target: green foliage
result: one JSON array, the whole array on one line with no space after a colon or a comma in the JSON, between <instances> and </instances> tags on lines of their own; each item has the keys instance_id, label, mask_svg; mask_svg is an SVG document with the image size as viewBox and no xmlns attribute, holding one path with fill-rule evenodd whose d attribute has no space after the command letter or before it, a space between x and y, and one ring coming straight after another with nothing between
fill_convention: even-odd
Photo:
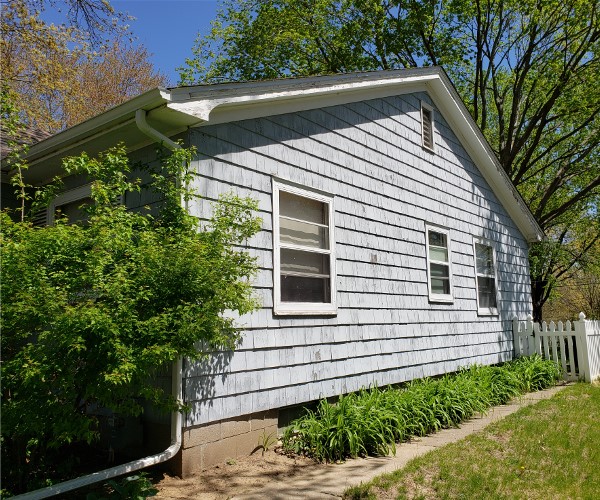
<instances>
[{"instance_id":1,"label":"green foliage","mask_svg":"<svg viewBox=\"0 0 600 500\"><path fill-rule=\"evenodd\" d=\"M181 149L163 158L161 170L153 172L153 186L162 196L162 208L156 217L128 211L124 205L116 203L117 197L139 188L132 180L123 144L93 159L84 154L64 161L69 174L82 174L94 179L92 190L93 205L87 207L87 222L72 225L63 217L50 227L38 228L27 222L14 222L6 213L2 213L1 249L2 345L3 362L2 411L3 464L12 463L15 467L3 467L3 474L15 473L3 483L34 487L36 474L51 475L42 462L49 452L74 443L92 443L98 438L98 423L93 411L101 406L123 415L140 415L145 400L167 411L184 409L181 403L152 384L153 375L182 355L193 360L208 355L213 349L234 349L241 334L230 313L245 314L257 306L249 279L256 273L256 260L239 246L260 229L261 221L253 215L257 202L228 195L215 205L211 220L202 225L180 205L190 194L184 189L193 150Z\"/></svg>"},{"instance_id":2,"label":"green foliage","mask_svg":"<svg viewBox=\"0 0 600 500\"><path fill-rule=\"evenodd\" d=\"M284 448L295 453L312 456L321 461L338 461L350 457L373 455L386 455L391 451L395 453L395 443L457 425L475 414L484 412L492 406L506 403L512 398L529 391L539 390L554 384L560 375L559 366L536 355L528 358L520 358L500 366L474 366L452 375L446 375L438 379L426 379L410 382L400 389L388 387L384 389L374 388L343 396L334 404L322 400L314 412L309 410L286 429L283 438Z\"/></svg>"},{"instance_id":3,"label":"green foliage","mask_svg":"<svg viewBox=\"0 0 600 500\"><path fill-rule=\"evenodd\" d=\"M267 433L265 429L259 437L258 444L257 448L261 448L262 452L262 457L271 447L271 446L277 442L277 436L275 432Z\"/></svg>"},{"instance_id":4,"label":"green foliage","mask_svg":"<svg viewBox=\"0 0 600 500\"><path fill-rule=\"evenodd\" d=\"M110 491L107 495L102 495L95 493L91 493L86 496L86 500L143 500L149 497L155 496L158 492L149 478L147 473L142 472L141 474L126 477L119 481L111 480L106 485Z\"/></svg>"}]
</instances>

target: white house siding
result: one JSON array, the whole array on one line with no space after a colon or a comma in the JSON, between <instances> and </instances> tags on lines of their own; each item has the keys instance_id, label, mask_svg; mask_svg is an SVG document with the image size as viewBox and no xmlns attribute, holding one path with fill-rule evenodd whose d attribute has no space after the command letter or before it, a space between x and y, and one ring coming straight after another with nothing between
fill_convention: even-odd
<instances>
[{"instance_id":1,"label":"white house siding","mask_svg":"<svg viewBox=\"0 0 600 500\"><path fill-rule=\"evenodd\" d=\"M399 96L192 129L189 137L200 153L196 163L198 192L207 198L190 207L201 218L208 217L210 201L228 189L258 199L264 229L248 243L261 265L255 288L263 304L262 309L239 320L245 327L242 344L234 353L221 353L210 362L186 365L183 394L192 407L186 427L351 392L372 384L384 385L447 372L475 363L492 364L512 358L512 316L530 313L527 243L438 111L435 115L435 155L421 147L420 100L433 104L426 94ZM274 316L273 305L271 190L274 177L334 194L338 310L335 316ZM424 229L427 223L440 225L450 230L454 295L453 304L429 303ZM489 238L495 245L500 293L499 316L478 316L473 248L473 236Z\"/></svg>"}]
</instances>

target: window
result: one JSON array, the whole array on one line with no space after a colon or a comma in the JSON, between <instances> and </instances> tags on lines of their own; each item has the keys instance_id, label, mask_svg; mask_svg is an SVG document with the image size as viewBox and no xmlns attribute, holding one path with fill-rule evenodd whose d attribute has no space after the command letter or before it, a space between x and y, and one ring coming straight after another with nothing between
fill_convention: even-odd
<instances>
[{"instance_id":1,"label":"window","mask_svg":"<svg viewBox=\"0 0 600 500\"><path fill-rule=\"evenodd\" d=\"M60 193L50 204L48 208L47 223L52 224L58 215L67 217L69 222L73 223L87 220L87 213L81 207L85 204L90 204L93 202L91 198L91 183Z\"/></svg>"},{"instance_id":2,"label":"window","mask_svg":"<svg viewBox=\"0 0 600 500\"><path fill-rule=\"evenodd\" d=\"M426 241L426 247L428 267L428 277L429 297L431 301L444 302L453 302L452 289L451 256L449 231L441 228L426 226L426 232L427 236Z\"/></svg>"},{"instance_id":3,"label":"window","mask_svg":"<svg viewBox=\"0 0 600 500\"><path fill-rule=\"evenodd\" d=\"M335 292L335 260L333 230L333 197L299 188L278 182L274 182L273 189L274 263L274 313L279 314L332 314L336 313Z\"/></svg>"},{"instance_id":4,"label":"window","mask_svg":"<svg viewBox=\"0 0 600 500\"><path fill-rule=\"evenodd\" d=\"M432 107L421 101L421 109L422 131L422 146L427 149L433 152L435 143L434 138L434 112Z\"/></svg>"},{"instance_id":5,"label":"window","mask_svg":"<svg viewBox=\"0 0 600 500\"><path fill-rule=\"evenodd\" d=\"M476 269L477 294L478 312L481 314L497 314L497 287L496 264L494 248L487 242L482 240L475 240L474 246Z\"/></svg>"}]
</instances>

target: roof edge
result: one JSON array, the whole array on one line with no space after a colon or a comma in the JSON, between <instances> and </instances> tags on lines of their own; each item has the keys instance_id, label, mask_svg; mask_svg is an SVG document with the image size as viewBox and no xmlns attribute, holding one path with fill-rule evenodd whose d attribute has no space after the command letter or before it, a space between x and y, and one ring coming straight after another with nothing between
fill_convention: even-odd
<instances>
[{"instance_id":1,"label":"roof edge","mask_svg":"<svg viewBox=\"0 0 600 500\"><path fill-rule=\"evenodd\" d=\"M464 140L463 145L469 153L490 186L519 229L530 243L541 241L546 237L525 201L518 191L500 163L495 153L468 110L446 72L441 70L439 74L440 78L429 83L433 90L433 96L447 96L455 108L444 115L446 119L450 116L453 130L459 130ZM440 99L435 103L442 109L447 108L445 99ZM468 136L476 137L476 148L471 141L466 140Z\"/></svg>"},{"instance_id":2,"label":"roof edge","mask_svg":"<svg viewBox=\"0 0 600 500\"><path fill-rule=\"evenodd\" d=\"M63 149L65 145L91 139L94 136L105 131L119 126L129 121L137 109L149 110L169 102L169 93L165 88L158 87L148 91L106 111L58 133L31 146L27 155L28 161L34 162L41 158L54 154Z\"/></svg>"},{"instance_id":3,"label":"roof edge","mask_svg":"<svg viewBox=\"0 0 600 500\"><path fill-rule=\"evenodd\" d=\"M170 110L169 123L185 127L201 123L222 123L246 118L245 112L251 107L262 117L273 113L273 103L304 103L311 108L323 104L322 99L327 98L327 106L339 99L359 99L368 91L377 89L380 93L391 92L414 91L417 87L429 92L436 105L442 112L454 131L459 133L463 145L506 210L529 243L544 239L544 234L527 205L511 181L444 70L440 66L398 70L354 73L264 81L153 89L124 103L57 134L32 146L27 157L30 162L38 163L45 158L56 157L62 151L79 143L87 142L104 133L133 123L135 113L139 108L148 111L158 108ZM220 117L215 116L214 111L219 109Z\"/></svg>"}]
</instances>

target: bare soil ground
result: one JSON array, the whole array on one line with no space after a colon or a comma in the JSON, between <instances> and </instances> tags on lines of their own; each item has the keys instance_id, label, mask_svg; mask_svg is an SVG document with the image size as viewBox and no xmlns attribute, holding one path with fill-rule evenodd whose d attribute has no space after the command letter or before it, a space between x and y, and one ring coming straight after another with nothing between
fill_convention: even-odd
<instances>
[{"instance_id":1,"label":"bare soil ground","mask_svg":"<svg viewBox=\"0 0 600 500\"><path fill-rule=\"evenodd\" d=\"M281 453L280 449L267 450L262 456L261 450L250 456L233 459L198 473L191 477L183 479L165 474L154 483L159 492L155 498L160 499L195 499L218 500L231 498L239 495L253 493L265 485L272 482L284 481L307 470L325 466L305 457L290 457Z\"/></svg>"}]
</instances>

